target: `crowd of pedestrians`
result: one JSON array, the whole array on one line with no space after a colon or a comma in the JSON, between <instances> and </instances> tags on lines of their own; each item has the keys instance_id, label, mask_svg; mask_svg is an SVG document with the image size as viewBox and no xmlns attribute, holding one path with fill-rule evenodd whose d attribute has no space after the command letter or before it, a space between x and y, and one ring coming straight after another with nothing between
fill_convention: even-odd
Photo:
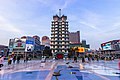
<instances>
[{"instance_id":1,"label":"crowd of pedestrians","mask_svg":"<svg viewBox=\"0 0 120 80\"><path fill-rule=\"evenodd\" d=\"M78 57L79 56L74 56L73 58L74 62L77 62L79 57L79 61L80 59L82 63L88 62L86 63L91 62L102 60L108 61L106 60L110 61L108 60L114 60L116 58L113 56L109 56L111 57L104 56L104 58L99 56L100 55L96 55L88 54L87 55L83 55Z\"/></svg>"},{"instance_id":2,"label":"crowd of pedestrians","mask_svg":"<svg viewBox=\"0 0 120 80\"><path fill-rule=\"evenodd\" d=\"M17 56L15 55L9 55L8 58L8 65L13 64L11 63L15 64L15 63L19 64L20 62L20 58L21 58L18 54Z\"/></svg>"},{"instance_id":3,"label":"crowd of pedestrians","mask_svg":"<svg viewBox=\"0 0 120 80\"><path fill-rule=\"evenodd\" d=\"M7 65L10 67L11 64L15 65L13 64L19 64L22 60L25 64L26 62L27 64L28 60L31 60L31 58L27 56L24 56L24 57L20 55L12 54L8 55L8 57L6 58L2 55L0 55L0 71L1 69L4 65L4 60L7 59Z\"/></svg>"}]
</instances>

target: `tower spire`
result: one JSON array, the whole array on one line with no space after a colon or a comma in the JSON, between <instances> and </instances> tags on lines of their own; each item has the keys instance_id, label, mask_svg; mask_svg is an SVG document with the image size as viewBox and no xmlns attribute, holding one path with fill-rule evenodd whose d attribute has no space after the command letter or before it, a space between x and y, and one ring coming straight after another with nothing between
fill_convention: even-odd
<instances>
[{"instance_id":1,"label":"tower spire","mask_svg":"<svg viewBox=\"0 0 120 80\"><path fill-rule=\"evenodd\" d=\"M59 9L59 17L61 17L61 9Z\"/></svg>"}]
</instances>

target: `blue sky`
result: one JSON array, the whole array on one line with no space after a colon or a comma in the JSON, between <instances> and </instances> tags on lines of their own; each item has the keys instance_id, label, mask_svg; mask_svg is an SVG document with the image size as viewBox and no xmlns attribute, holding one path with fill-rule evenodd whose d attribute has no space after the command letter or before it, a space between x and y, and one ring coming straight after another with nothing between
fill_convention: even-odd
<instances>
[{"instance_id":1,"label":"blue sky","mask_svg":"<svg viewBox=\"0 0 120 80\"><path fill-rule=\"evenodd\" d=\"M0 44L7 45L10 38L20 37L24 35L30 36L35 35L37 35L41 37L45 35L50 37L50 33L52 16L59 13L58 12L58 11L61 7L62 11L62 14L68 16L69 26L69 31L72 32L79 30L81 34L80 40L84 39L88 40L87 41L91 46L91 48L96 49L94 48L99 48L101 43L104 42L111 40L120 39L120 0L0 0Z\"/></svg>"}]
</instances>

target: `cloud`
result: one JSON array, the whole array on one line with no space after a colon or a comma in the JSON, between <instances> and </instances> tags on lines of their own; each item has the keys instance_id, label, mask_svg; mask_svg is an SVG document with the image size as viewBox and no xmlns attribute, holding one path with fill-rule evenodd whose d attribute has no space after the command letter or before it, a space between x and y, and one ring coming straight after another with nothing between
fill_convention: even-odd
<instances>
[{"instance_id":1,"label":"cloud","mask_svg":"<svg viewBox=\"0 0 120 80\"><path fill-rule=\"evenodd\" d=\"M120 17L118 16L112 18L106 19L106 22L107 26L105 28L103 25L104 30L103 28L103 33L109 33L114 34L118 34L120 29ZM104 22L103 24L105 24Z\"/></svg>"},{"instance_id":2,"label":"cloud","mask_svg":"<svg viewBox=\"0 0 120 80\"><path fill-rule=\"evenodd\" d=\"M102 22L103 24L104 20L103 22L103 16L93 11L87 10L89 9L82 9L84 8L77 10L81 13L74 13L75 15L69 13L68 17L71 17L69 19L72 23L73 24L74 24L73 27L75 24L76 22L78 26L84 26L85 28L85 26L88 27L89 27L96 30L100 31L99 25L100 27ZM73 22L74 22L74 23L73 23Z\"/></svg>"},{"instance_id":3,"label":"cloud","mask_svg":"<svg viewBox=\"0 0 120 80\"><path fill-rule=\"evenodd\" d=\"M112 26L114 27L116 27L120 26L120 22L116 23Z\"/></svg>"},{"instance_id":4,"label":"cloud","mask_svg":"<svg viewBox=\"0 0 120 80\"><path fill-rule=\"evenodd\" d=\"M10 32L17 33L21 33L23 32L11 23L10 22L9 20L2 16L0 16L0 30Z\"/></svg>"},{"instance_id":5,"label":"cloud","mask_svg":"<svg viewBox=\"0 0 120 80\"><path fill-rule=\"evenodd\" d=\"M55 0L57 1L53 0L35 0L37 1L45 6L47 6L53 10L57 11L58 13L58 9L62 9L62 10L68 7L68 5L69 5L75 1L76 0Z\"/></svg>"},{"instance_id":6,"label":"cloud","mask_svg":"<svg viewBox=\"0 0 120 80\"><path fill-rule=\"evenodd\" d=\"M8 45L8 42L10 38L14 38L16 35L16 37L19 36L23 34L23 32L15 26L14 25L13 23L12 23L6 18L2 16L0 16L0 35L1 37L0 44L7 45Z\"/></svg>"},{"instance_id":7,"label":"cloud","mask_svg":"<svg viewBox=\"0 0 120 80\"><path fill-rule=\"evenodd\" d=\"M103 17L99 14L93 11L92 11L85 9L81 9L81 12L79 21L80 23L88 26L94 29L99 29L98 26L102 24L101 23L103 22Z\"/></svg>"},{"instance_id":8,"label":"cloud","mask_svg":"<svg viewBox=\"0 0 120 80\"><path fill-rule=\"evenodd\" d=\"M65 2L63 6L60 8L63 9L67 8L67 6L71 4L72 3L74 3L72 2L76 0L65 0Z\"/></svg>"},{"instance_id":9,"label":"cloud","mask_svg":"<svg viewBox=\"0 0 120 80\"><path fill-rule=\"evenodd\" d=\"M91 27L89 28L97 29L97 27L89 23L85 22L80 22L81 24Z\"/></svg>"}]
</instances>

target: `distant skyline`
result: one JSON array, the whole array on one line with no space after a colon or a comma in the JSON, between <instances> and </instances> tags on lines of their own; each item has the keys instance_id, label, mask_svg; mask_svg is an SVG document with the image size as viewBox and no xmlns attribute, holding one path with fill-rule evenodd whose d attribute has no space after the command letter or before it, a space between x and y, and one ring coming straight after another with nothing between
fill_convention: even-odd
<instances>
[{"instance_id":1,"label":"distant skyline","mask_svg":"<svg viewBox=\"0 0 120 80\"><path fill-rule=\"evenodd\" d=\"M41 37L44 36L49 36L50 38L51 30L51 23L53 16L54 15L58 14L59 9L62 9L62 14L66 15L68 17L69 27L69 31L72 32L80 31L80 36L81 41L84 40L86 40L88 44L90 44L92 49L97 49L99 48L101 43L112 40L120 39L120 0L0 0L0 44L3 45L8 45L9 39L17 37L26 36L30 36L37 35Z\"/></svg>"}]
</instances>

